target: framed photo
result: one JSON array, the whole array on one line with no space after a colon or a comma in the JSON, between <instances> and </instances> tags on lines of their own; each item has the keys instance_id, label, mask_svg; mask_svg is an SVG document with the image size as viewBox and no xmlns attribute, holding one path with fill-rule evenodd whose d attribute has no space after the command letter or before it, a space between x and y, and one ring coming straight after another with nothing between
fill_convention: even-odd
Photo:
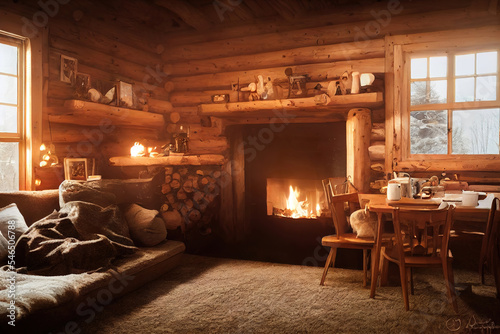
<instances>
[{"instance_id":1,"label":"framed photo","mask_svg":"<svg viewBox=\"0 0 500 334\"><path fill-rule=\"evenodd\" d=\"M118 106L128 107L129 108L133 108L134 106L133 86L132 84L121 81L119 81L117 85L117 96Z\"/></svg>"},{"instance_id":2,"label":"framed photo","mask_svg":"<svg viewBox=\"0 0 500 334\"><path fill-rule=\"evenodd\" d=\"M61 55L60 81L68 83L75 83L76 79L77 70L77 66L78 62L77 59L63 55Z\"/></svg>"},{"instance_id":3,"label":"framed photo","mask_svg":"<svg viewBox=\"0 0 500 334\"><path fill-rule=\"evenodd\" d=\"M93 169L93 160L92 163L92 167L91 167L87 158L64 158L64 165L65 179L68 180L86 181L89 175L89 167ZM91 173L93 174L93 172L91 169Z\"/></svg>"}]
</instances>

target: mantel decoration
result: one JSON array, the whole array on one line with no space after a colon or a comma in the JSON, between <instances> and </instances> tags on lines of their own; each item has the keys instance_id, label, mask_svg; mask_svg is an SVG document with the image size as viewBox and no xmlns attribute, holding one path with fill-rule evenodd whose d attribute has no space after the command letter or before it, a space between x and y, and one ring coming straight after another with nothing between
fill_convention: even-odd
<instances>
[{"instance_id":1,"label":"mantel decoration","mask_svg":"<svg viewBox=\"0 0 500 334\"><path fill-rule=\"evenodd\" d=\"M64 167L65 179L68 180L86 181L90 175L94 175L95 161L93 158L64 158Z\"/></svg>"}]
</instances>

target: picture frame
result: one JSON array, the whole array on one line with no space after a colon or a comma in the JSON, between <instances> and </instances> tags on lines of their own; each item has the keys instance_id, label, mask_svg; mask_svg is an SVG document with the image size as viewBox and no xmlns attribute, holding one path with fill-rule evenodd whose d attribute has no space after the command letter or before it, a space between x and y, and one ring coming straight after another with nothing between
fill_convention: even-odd
<instances>
[{"instance_id":1,"label":"picture frame","mask_svg":"<svg viewBox=\"0 0 500 334\"><path fill-rule=\"evenodd\" d=\"M78 64L78 60L75 58L71 57L61 54L60 75L60 81L71 84L75 83L76 79L77 70Z\"/></svg>"},{"instance_id":2,"label":"picture frame","mask_svg":"<svg viewBox=\"0 0 500 334\"><path fill-rule=\"evenodd\" d=\"M65 180L70 180L85 181L88 179L89 175L93 175L94 173L95 160L87 158L64 158L64 168Z\"/></svg>"},{"instance_id":3,"label":"picture frame","mask_svg":"<svg viewBox=\"0 0 500 334\"><path fill-rule=\"evenodd\" d=\"M133 108L134 106L134 101L133 84L122 81L118 81L117 86L116 84L117 90L117 106L122 107Z\"/></svg>"}]
</instances>

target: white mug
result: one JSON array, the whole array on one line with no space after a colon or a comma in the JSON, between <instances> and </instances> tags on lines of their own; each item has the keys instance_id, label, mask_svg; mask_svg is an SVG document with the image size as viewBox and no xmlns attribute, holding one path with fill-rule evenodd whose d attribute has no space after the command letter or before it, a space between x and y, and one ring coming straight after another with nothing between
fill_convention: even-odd
<instances>
[{"instance_id":1,"label":"white mug","mask_svg":"<svg viewBox=\"0 0 500 334\"><path fill-rule=\"evenodd\" d=\"M390 183L388 184L387 193L387 199L391 201L396 201L401 199L401 185L398 183Z\"/></svg>"},{"instance_id":2,"label":"white mug","mask_svg":"<svg viewBox=\"0 0 500 334\"><path fill-rule=\"evenodd\" d=\"M462 194L462 205L465 206L474 206L474 207L478 205L478 199L479 195L477 192L471 191L463 191Z\"/></svg>"}]
</instances>

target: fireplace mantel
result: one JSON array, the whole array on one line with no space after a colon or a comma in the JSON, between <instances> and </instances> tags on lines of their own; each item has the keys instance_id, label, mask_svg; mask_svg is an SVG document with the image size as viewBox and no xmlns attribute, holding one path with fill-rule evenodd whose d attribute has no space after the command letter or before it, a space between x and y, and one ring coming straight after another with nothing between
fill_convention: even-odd
<instances>
[{"instance_id":1,"label":"fireplace mantel","mask_svg":"<svg viewBox=\"0 0 500 334\"><path fill-rule=\"evenodd\" d=\"M111 157L109 160L110 165L115 166L166 166L189 165L199 166L202 165L224 165L224 156L220 155L206 155L190 155L176 156L154 157L133 157L129 156Z\"/></svg>"},{"instance_id":2,"label":"fireplace mantel","mask_svg":"<svg viewBox=\"0 0 500 334\"><path fill-rule=\"evenodd\" d=\"M242 102L236 102L220 104L202 104L198 106L199 114L204 116L229 117L233 118L238 116L245 117L263 117L272 116L276 110L282 110L295 112L310 116L317 113L319 116L334 112L347 115L347 112L352 108L367 108L374 109L383 105L383 92L374 92L371 93L340 95L322 99L317 97L311 97L290 99L272 100L265 100Z\"/></svg>"}]
</instances>

